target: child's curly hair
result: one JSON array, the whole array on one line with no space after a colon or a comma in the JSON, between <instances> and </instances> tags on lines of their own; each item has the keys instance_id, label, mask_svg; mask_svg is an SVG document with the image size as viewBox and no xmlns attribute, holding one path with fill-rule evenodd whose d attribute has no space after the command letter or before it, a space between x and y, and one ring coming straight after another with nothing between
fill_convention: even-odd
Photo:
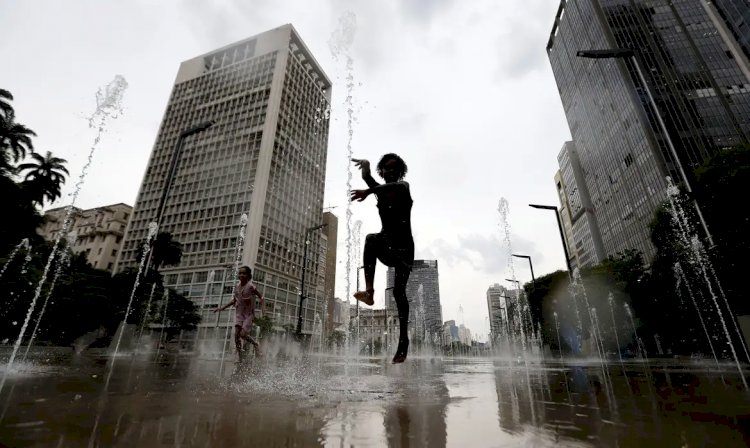
<instances>
[{"instance_id":1,"label":"child's curly hair","mask_svg":"<svg viewBox=\"0 0 750 448\"><path fill-rule=\"evenodd\" d=\"M398 166L399 180L404 178L408 170L408 168L404 161L397 154L393 153L390 153L383 155L377 165L377 172L380 177L383 178L383 171L386 163L392 160L395 160Z\"/></svg>"}]
</instances>

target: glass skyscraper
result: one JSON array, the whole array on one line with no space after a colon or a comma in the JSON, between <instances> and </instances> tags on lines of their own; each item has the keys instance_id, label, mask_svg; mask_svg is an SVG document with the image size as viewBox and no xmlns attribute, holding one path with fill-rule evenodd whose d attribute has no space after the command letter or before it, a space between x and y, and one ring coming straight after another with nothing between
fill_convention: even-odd
<instances>
[{"instance_id":1,"label":"glass skyscraper","mask_svg":"<svg viewBox=\"0 0 750 448\"><path fill-rule=\"evenodd\" d=\"M717 11L718 3L735 5L743 13L750 7L747 2L718 2L715 7L702 0L570 0L560 3L547 49L590 198L606 256L629 249L638 249L649 258L653 255L648 226L653 213L666 196L666 175L680 182L679 163L687 174L718 151L747 141L750 134L750 82L737 49L739 43L726 30L729 26ZM633 59L584 59L576 56L579 50L625 48L634 50L658 109L654 109L640 80ZM656 118L663 117L666 135ZM669 140L673 143L678 159L674 159Z\"/></svg>"},{"instance_id":2,"label":"glass skyscraper","mask_svg":"<svg viewBox=\"0 0 750 448\"><path fill-rule=\"evenodd\" d=\"M210 310L229 300L235 279L232 267L237 262L253 267L253 280L266 298L265 312L279 324L296 325L304 247L308 245L303 330L311 333L316 313L322 322L327 315L320 247L325 244L320 231L306 232L310 228L321 224L327 151L328 123L324 116L331 100L331 83L291 25L285 25L183 62L180 66L142 182L132 218L127 229L117 269L136 266L137 246L145 239L149 223L155 219L173 152L180 134L200 122L215 121L213 126L186 139L165 206L160 231L170 232L184 247L180 265L161 268L167 284L202 305L203 327L224 327L225 315L220 323ZM248 214L247 225L241 235L241 216Z\"/></svg>"},{"instance_id":3,"label":"glass skyscraper","mask_svg":"<svg viewBox=\"0 0 750 448\"><path fill-rule=\"evenodd\" d=\"M440 337L443 324L440 297L438 264L437 260L414 260L411 273L407 283L406 292L410 307L409 322L409 328L411 333L419 336L423 335L427 338ZM387 273L386 306L395 312L397 308L392 289L395 283L395 268L389 267Z\"/></svg>"}]
</instances>

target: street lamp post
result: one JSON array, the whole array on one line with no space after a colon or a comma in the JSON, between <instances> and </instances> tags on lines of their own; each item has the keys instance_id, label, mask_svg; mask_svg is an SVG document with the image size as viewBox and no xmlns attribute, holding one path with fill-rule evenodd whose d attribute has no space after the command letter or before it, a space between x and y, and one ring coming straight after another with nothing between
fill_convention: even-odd
<instances>
[{"instance_id":1,"label":"street lamp post","mask_svg":"<svg viewBox=\"0 0 750 448\"><path fill-rule=\"evenodd\" d=\"M680 175L687 191L690 196L702 227L711 246L715 245L706 223L701 210L695 198L688 178L670 135L668 131L664 120L644 75L635 50L628 48L615 48L613 49L587 50L581 50L576 53L577 57L592 59L628 59L632 60L639 79L642 84L653 109L659 125L676 164Z\"/></svg>"},{"instance_id":2,"label":"street lamp post","mask_svg":"<svg viewBox=\"0 0 750 448\"><path fill-rule=\"evenodd\" d=\"M517 285L518 290L522 290L521 289L520 281L512 279L504 279L509 282L514 283Z\"/></svg>"},{"instance_id":3,"label":"street lamp post","mask_svg":"<svg viewBox=\"0 0 750 448\"><path fill-rule=\"evenodd\" d=\"M535 290L536 287L535 283L535 279L532 261L530 256L526 255L516 254L512 254L513 257L522 258L526 258L529 262L532 279L532 283Z\"/></svg>"},{"instance_id":4,"label":"street lamp post","mask_svg":"<svg viewBox=\"0 0 750 448\"><path fill-rule=\"evenodd\" d=\"M314 231L321 229L328 225L324 223L313 227L307 228L305 233L304 250L302 271L298 317L296 332L297 338L301 337L302 327L302 313L304 300L306 299L305 292L306 269L307 261L307 256L309 241L309 235Z\"/></svg>"},{"instance_id":5,"label":"street lamp post","mask_svg":"<svg viewBox=\"0 0 750 448\"><path fill-rule=\"evenodd\" d=\"M572 275L572 271L570 263L570 258L566 241L564 235L563 229L558 208L554 206L534 204L529 204L530 207L540 209L551 210L555 211L555 214L564 251L566 264L570 278Z\"/></svg>"},{"instance_id":6,"label":"street lamp post","mask_svg":"<svg viewBox=\"0 0 750 448\"><path fill-rule=\"evenodd\" d=\"M155 221L157 225L157 234L159 232L168 196L178 169L180 158L186 138L204 131L208 129L216 123L213 121L207 121L198 124L187 129L180 133L174 150L172 154L167 174L158 206L157 207ZM151 240L151 248L143 271L145 276L151 264L154 250L153 246L155 238Z\"/></svg>"}]
</instances>

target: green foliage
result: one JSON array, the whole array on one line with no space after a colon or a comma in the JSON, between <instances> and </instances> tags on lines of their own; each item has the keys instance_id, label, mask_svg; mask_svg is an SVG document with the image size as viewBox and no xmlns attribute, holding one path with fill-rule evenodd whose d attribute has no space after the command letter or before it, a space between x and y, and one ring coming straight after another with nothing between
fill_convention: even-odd
<instances>
[{"instance_id":1,"label":"green foliage","mask_svg":"<svg viewBox=\"0 0 750 448\"><path fill-rule=\"evenodd\" d=\"M345 336L344 332L338 331L334 331L326 338L326 344L329 348L334 347L342 347L345 342Z\"/></svg>"},{"instance_id":2,"label":"green foliage","mask_svg":"<svg viewBox=\"0 0 750 448\"><path fill-rule=\"evenodd\" d=\"M24 179L21 185L22 190L31 200L41 205L46 200L52 203L61 196L61 187L65 182L65 175L70 174L64 165L68 161L54 156L48 150L44 156L36 153L29 154L33 161L21 164L16 168L20 172L25 172Z\"/></svg>"},{"instance_id":3,"label":"green foliage","mask_svg":"<svg viewBox=\"0 0 750 448\"><path fill-rule=\"evenodd\" d=\"M258 326L260 333L260 339L272 333L274 325L273 319L270 317L265 315L254 319L254 324Z\"/></svg>"},{"instance_id":4,"label":"green foliage","mask_svg":"<svg viewBox=\"0 0 750 448\"><path fill-rule=\"evenodd\" d=\"M40 244L43 240L35 230L44 223L43 218L31 201L25 200L20 187L10 179L0 175L0 208L5 218L0 228L0 257L4 257L23 239L27 237L32 244Z\"/></svg>"},{"instance_id":5,"label":"green foliage","mask_svg":"<svg viewBox=\"0 0 750 448\"><path fill-rule=\"evenodd\" d=\"M182 253L182 244L174 239L172 234L168 232L159 232L152 242L151 249L152 251L150 269L156 271L163 266L177 265L181 261ZM145 240L138 247L136 259L141 259L145 245Z\"/></svg>"}]
</instances>

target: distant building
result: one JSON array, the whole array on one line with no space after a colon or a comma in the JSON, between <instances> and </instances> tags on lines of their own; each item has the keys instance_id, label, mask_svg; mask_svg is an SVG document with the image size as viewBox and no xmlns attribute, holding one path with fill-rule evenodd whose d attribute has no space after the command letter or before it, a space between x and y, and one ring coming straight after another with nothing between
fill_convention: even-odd
<instances>
[{"instance_id":1,"label":"distant building","mask_svg":"<svg viewBox=\"0 0 750 448\"><path fill-rule=\"evenodd\" d=\"M487 289L486 296L490 328L490 340L493 341L503 334L507 334L505 313L506 309L506 301L504 297L507 295L507 289L498 284L494 284Z\"/></svg>"},{"instance_id":2,"label":"distant building","mask_svg":"<svg viewBox=\"0 0 750 448\"><path fill-rule=\"evenodd\" d=\"M459 330L456 325L455 320L450 320L443 323L443 339L445 345L450 344L455 342L459 342Z\"/></svg>"},{"instance_id":3,"label":"distant building","mask_svg":"<svg viewBox=\"0 0 750 448\"><path fill-rule=\"evenodd\" d=\"M333 302L332 311L332 317L331 332L338 331L342 332L346 331L346 325L349 322L345 322L345 307L352 305L338 298L334 298Z\"/></svg>"},{"instance_id":4,"label":"distant building","mask_svg":"<svg viewBox=\"0 0 750 448\"><path fill-rule=\"evenodd\" d=\"M472 345L472 338L471 331L466 327L462 324L458 327L458 331L459 341L463 344L470 346Z\"/></svg>"},{"instance_id":5,"label":"distant building","mask_svg":"<svg viewBox=\"0 0 750 448\"><path fill-rule=\"evenodd\" d=\"M76 253L85 253L88 263L95 268L113 272L115 262L122 245L122 240L127 223L133 211L133 207L121 203L84 210L73 207L69 232L75 232L77 237L71 249ZM67 211L67 207L61 207L45 211L44 216L45 223L39 230L40 235L48 241L53 241L62 228Z\"/></svg>"},{"instance_id":6,"label":"distant building","mask_svg":"<svg viewBox=\"0 0 750 448\"><path fill-rule=\"evenodd\" d=\"M335 215L327 211L323 213L323 222L326 226L322 231L326 248L324 261L321 264L325 271L323 283L324 287L324 296L326 300L326 316L325 323L326 335L330 334L334 327L333 322L333 318L335 294L335 277L337 257L338 219Z\"/></svg>"},{"instance_id":7,"label":"distant building","mask_svg":"<svg viewBox=\"0 0 750 448\"><path fill-rule=\"evenodd\" d=\"M363 307L359 307L359 325L357 328L357 319L352 319L354 334L359 334L360 346L366 346L379 345L385 350L391 347L395 348L398 343L399 331L399 325L397 311L386 309L374 309ZM356 317L356 306L353 303L350 314L352 317Z\"/></svg>"},{"instance_id":8,"label":"distant building","mask_svg":"<svg viewBox=\"0 0 750 448\"><path fill-rule=\"evenodd\" d=\"M415 260L412 269L407 285L406 292L410 305L409 324L410 332L421 339L434 340L436 335L439 336L443 326L442 309L440 301L438 261L434 260ZM393 310L397 309L392 290L395 282L395 269L389 266L387 274L386 303L388 308Z\"/></svg>"}]
</instances>

